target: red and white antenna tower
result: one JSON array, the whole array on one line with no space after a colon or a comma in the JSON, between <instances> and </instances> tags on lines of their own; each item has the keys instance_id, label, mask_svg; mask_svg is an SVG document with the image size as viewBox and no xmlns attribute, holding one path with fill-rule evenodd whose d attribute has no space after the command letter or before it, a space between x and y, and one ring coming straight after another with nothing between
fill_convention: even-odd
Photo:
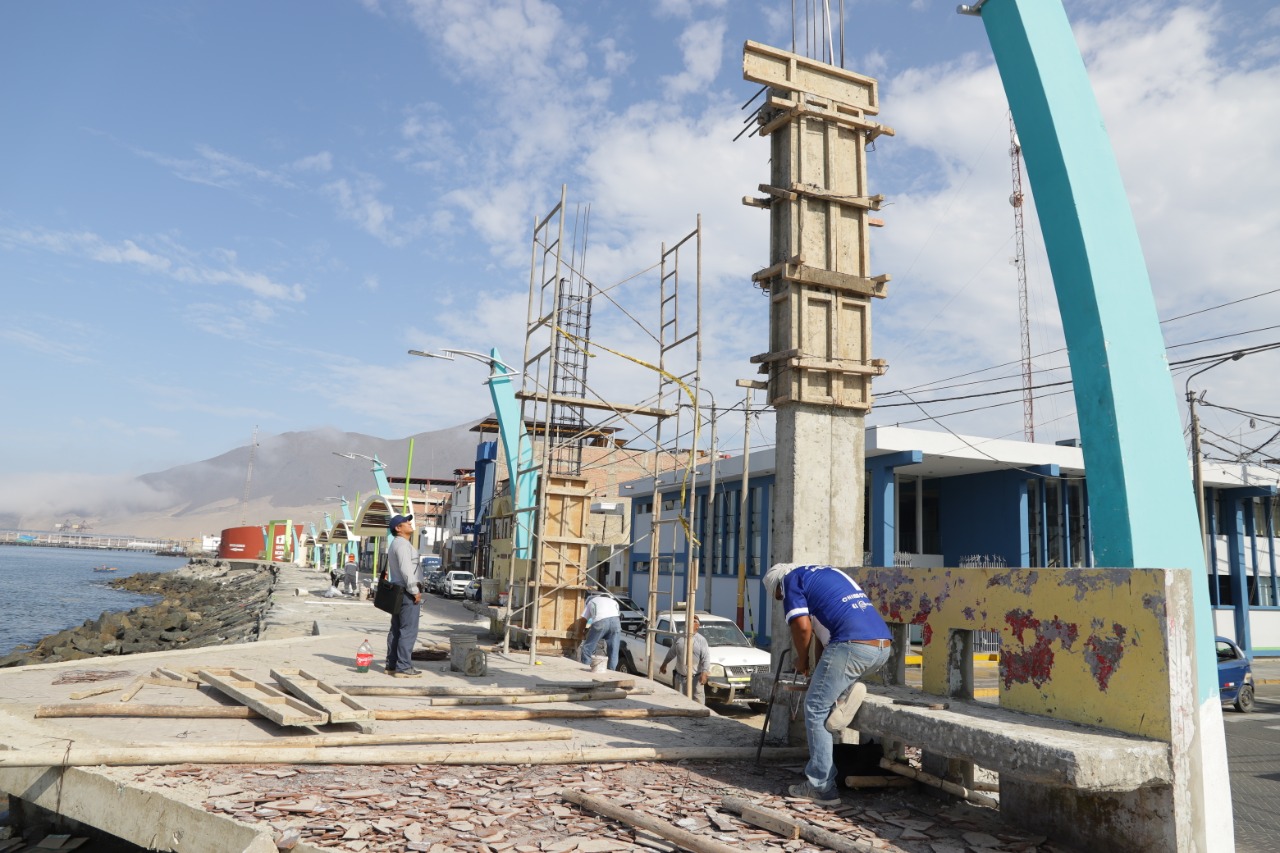
<instances>
[{"instance_id":1,"label":"red and white antenna tower","mask_svg":"<svg viewBox=\"0 0 1280 853\"><path fill-rule=\"evenodd\" d=\"M1010 153L1013 190L1009 201L1014 210L1015 226L1015 253L1014 264L1017 271L1021 350L1023 401L1024 438L1027 442L1035 442L1034 417L1034 398L1032 386L1032 375L1026 263L1021 157L1021 149L1011 113L1009 117L1010 139Z\"/></svg>"}]
</instances>

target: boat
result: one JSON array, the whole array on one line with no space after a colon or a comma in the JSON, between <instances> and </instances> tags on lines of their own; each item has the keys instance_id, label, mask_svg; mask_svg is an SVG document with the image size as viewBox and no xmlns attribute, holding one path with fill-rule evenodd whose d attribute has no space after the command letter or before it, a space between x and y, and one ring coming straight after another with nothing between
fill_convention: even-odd
<instances>
[{"instance_id":1,"label":"boat","mask_svg":"<svg viewBox=\"0 0 1280 853\"><path fill-rule=\"evenodd\" d=\"M102 565L103 566L97 566L92 569L95 572L114 572L118 571L118 567Z\"/></svg>"}]
</instances>

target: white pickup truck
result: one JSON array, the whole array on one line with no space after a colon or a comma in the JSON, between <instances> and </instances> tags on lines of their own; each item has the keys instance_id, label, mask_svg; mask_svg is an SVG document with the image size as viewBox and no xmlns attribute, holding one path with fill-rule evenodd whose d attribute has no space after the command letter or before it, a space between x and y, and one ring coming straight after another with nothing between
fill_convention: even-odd
<instances>
[{"instance_id":1,"label":"white pickup truck","mask_svg":"<svg viewBox=\"0 0 1280 853\"><path fill-rule=\"evenodd\" d=\"M770 666L770 654L754 646L731 619L699 612L700 634L708 641L711 663L706 690L708 700L735 703L754 703L758 701L750 692L752 673L767 672ZM665 674L657 672L677 636L683 636L685 616L683 611L659 613L656 623L654 677L661 682L673 686L676 665L674 660ZM645 635L642 627L639 631L623 631L619 660L619 669L634 674L644 675L647 671Z\"/></svg>"}]
</instances>

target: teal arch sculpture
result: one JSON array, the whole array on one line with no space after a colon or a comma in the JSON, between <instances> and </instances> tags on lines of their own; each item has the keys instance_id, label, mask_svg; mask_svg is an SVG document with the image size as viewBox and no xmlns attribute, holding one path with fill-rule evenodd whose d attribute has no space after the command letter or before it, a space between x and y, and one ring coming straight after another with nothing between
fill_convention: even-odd
<instances>
[{"instance_id":1,"label":"teal arch sculpture","mask_svg":"<svg viewBox=\"0 0 1280 853\"><path fill-rule=\"evenodd\" d=\"M1034 193L1067 343L1087 472L1097 566L1183 569L1194 572L1192 614L1195 657L1187 676L1194 675L1194 711L1173 750L1184 772L1176 784L1193 820L1196 849L1231 849L1231 808L1217 680L1214 631L1206 581L1204 557L1182 429L1146 266L1119 170L1061 0L981 0L958 11L982 17L1019 135Z\"/></svg>"}]
</instances>

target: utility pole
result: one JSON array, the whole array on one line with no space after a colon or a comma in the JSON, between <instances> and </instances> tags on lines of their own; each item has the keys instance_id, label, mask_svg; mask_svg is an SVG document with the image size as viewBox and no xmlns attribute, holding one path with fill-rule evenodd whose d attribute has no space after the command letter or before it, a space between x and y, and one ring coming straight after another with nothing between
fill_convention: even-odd
<instances>
[{"instance_id":1,"label":"utility pole","mask_svg":"<svg viewBox=\"0 0 1280 853\"><path fill-rule=\"evenodd\" d=\"M1202 546L1205 558L1205 564L1211 575L1215 568L1209 565L1210 552L1207 534L1207 514L1205 505L1199 418L1196 407L1198 401L1195 393L1188 388L1186 392L1186 399L1188 404L1191 439L1191 449L1193 468L1193 482Z\"/></svg>"},{"instance_id":2,"label":"utility pole","mask_svg":"<svg viewBox=\"0 0 1280 853\"><path fill-rule=\"evenodd\" d=\"M736 621L739 628L746 632L745 611L748 545L747 540L748 514L750 506L749 497L750 443L752 390L767 388L767 383L754 380L737 380L736 385L746 389L744 407L744 444L740 504L738 524L738 567Z\"/></svg>"}]
</instances>

